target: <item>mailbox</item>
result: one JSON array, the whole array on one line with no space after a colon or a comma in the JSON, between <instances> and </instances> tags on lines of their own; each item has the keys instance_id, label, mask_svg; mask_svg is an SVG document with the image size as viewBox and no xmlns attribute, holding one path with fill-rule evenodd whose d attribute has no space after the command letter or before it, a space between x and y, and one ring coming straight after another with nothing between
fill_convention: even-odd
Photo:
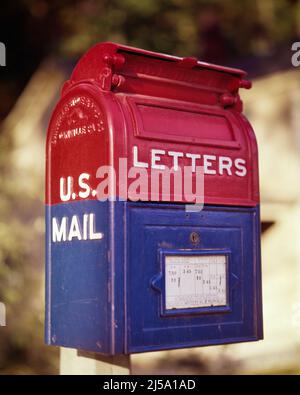
<instances>
[{"instance_id":1,"label":"mailbox","mask_svg":"<svg viewBox=\"0 0 300 395\"><path fill-rule=\"evenodd\" d=\"M251 87L243 71L202 62L192 58L181 58L110 43L100 43L87 52L78 62L69 80L63 86L61 96L51 118L47 135L46 196L46 343L112 355L259 340L262 336L262 320L258 159L256 140L252 128L242 113L239 89ZM198 168L204 182L202 209L191 210L197 187ZM175 178L184 173L186 167L190 172L190 189L184 194L180 194L184 183ZM159 189L153 188L152 179L158 173Z\"/></svg>"}]
</instances>

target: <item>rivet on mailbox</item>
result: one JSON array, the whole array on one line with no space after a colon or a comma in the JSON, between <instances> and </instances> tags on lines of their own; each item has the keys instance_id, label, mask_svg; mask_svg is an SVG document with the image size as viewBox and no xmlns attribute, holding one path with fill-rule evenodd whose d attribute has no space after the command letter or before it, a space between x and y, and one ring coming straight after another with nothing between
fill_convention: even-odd
<instances>
[{"instance_id":1,"label":"rivet on mailbox","mask_svg":"<svg viewBox=\"0 0 300 395\"><path fill-rule=\"evenodd\" d=\"M69 81L65 84L49 125L47 140L46 201L46 343L111 355L258 340L262 338L262 320L258 159L257 146L253 130L243 115L238 90L243 87L250 88L243 71L200 62L193 58L181 58L110 43L101 43L92 48L77 64ZM201 199L197 199L197 183L203 180ZM191 205L201 202L198 210L187 210ZM186 174L190 185L186 193Z\"/></svg>"}]
</instances>

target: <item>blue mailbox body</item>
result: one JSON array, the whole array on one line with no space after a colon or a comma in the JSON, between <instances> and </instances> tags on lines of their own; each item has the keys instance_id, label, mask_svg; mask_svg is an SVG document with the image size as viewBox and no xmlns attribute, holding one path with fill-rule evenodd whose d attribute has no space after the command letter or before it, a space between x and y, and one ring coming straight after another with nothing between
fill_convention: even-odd
<instances>
[{"instance_id":1,"label":"blue mailbox body","mask_svg":"<svg viewBox=\"0 0 300 395\"><path fill-rule=\"evenodd\" d=\"M237 89L248 86L242 71L198 62L191 58L178 58L109 43L96 45L79 62L63 89L61 98L53 113L49 126L47 144L46 195L46 343L112 355L259 340L262 336L262 319L259 206L257 149L253 131L243 115ZM186 196L181 200L174 194L167 197L159 192L155 201L147 190L134 199L120 192L120 177L125 161L120 167L120 158L127 159L128 169L163 171L169 166L183 168L191 159L200 161L204 172L204 205L201 211L186 209ZM116 169L116 179L108 178L113 185L113 193L105 199L105 188L100 185L109 169ZM134 178L126 173L127 183ZM192 178L193 186L197 181L194 172Z\"/></svg>"}]
</instances>

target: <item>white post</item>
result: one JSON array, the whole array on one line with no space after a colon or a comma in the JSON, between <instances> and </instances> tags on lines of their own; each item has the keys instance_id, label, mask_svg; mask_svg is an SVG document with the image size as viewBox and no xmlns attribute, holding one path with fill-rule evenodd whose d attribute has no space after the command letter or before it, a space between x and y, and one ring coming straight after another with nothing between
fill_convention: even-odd
<instances>
[{"instance_id":1,"label":"white post","mask_svg":"<svg viewBox=\"0 0 300 395\"><path fill-rule=\"evenodd\" d=\"M104 356L97 353L84 352L69 348L60 348L60 374L63 375L130 375L130 355Z\"/></svg>"}]
</instances>

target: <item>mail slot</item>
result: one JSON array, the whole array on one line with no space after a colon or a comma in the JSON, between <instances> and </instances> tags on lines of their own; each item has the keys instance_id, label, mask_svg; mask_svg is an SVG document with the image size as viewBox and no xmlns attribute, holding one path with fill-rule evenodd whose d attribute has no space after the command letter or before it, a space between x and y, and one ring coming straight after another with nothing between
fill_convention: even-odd
<instances>
[{"instance_id":1,"label":"mail slot","mask_svg":"<svg viewBox=\"0 0 300 395\"><path fill-rule=\"evenodd\" d=\"M47 135L46 164L46 343L112 355L259 340L263 338L262 323L258 158L255 135L244 115L239 89L251 87L243 71L198 61L194 58L181 58L110 43L100 43L91 49L80 59L68 81L63 86L61 96L51 118Z\"/></svg>"}]
</instances>

